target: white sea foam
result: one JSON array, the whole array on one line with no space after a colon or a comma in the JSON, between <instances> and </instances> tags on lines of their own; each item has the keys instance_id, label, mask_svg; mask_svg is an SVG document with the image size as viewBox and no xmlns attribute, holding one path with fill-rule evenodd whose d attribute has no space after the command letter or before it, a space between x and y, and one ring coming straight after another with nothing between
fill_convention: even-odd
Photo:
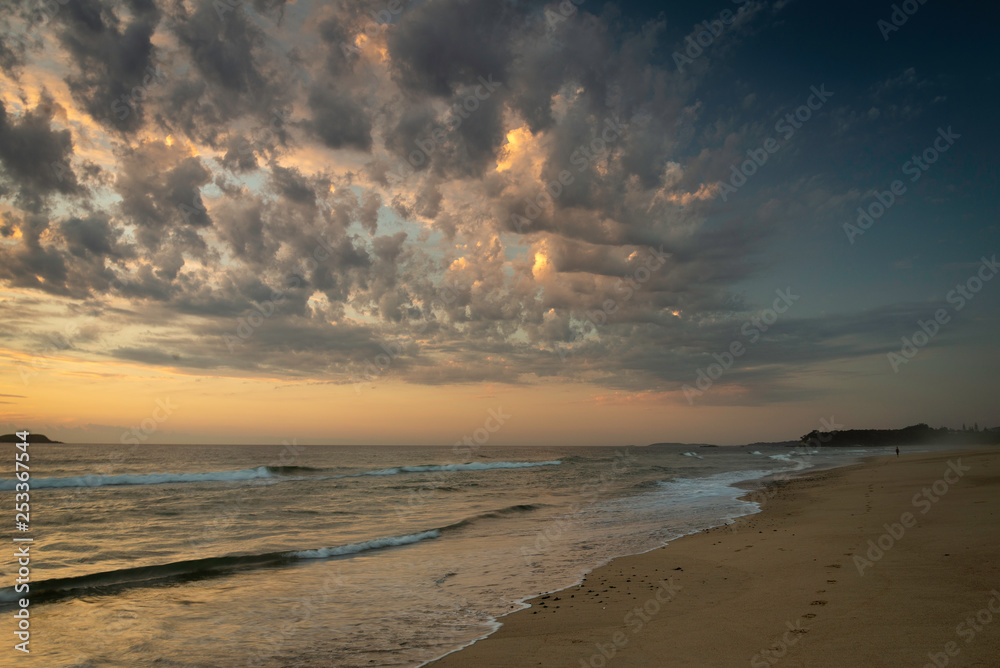
<instances>
[{"instance_id":1,"label":"white sea foam","mask_svg":"<svg viewBox=\"0 0 1000 668\"><path fill-rule=\"evenodd\" d=\"M534 462L476 462L460 464L410 466L404 466L366 472L344 477L394 475L404 473L478 471L496 469L512 469L561 465L561 460Z\"/></svg>"},{"instance_id":2,"label":"white sea foam","mask_svg":"<svg viewBox=\"0 0 1000 668\"><path fill-rule=\"evenodd\" d=\"M31 479L31 488L60 488L146 485L207 482L237 482L269 478L300 479L283 476L265 465L255 468L213 472L179 473L126 474L105 476L91 475ZM561 465L561 460L538 462L476 462L461 464L403 466L340 476L332 476L326 479L366 476L382 476L408 473L478 471L496 469L514 469ZM19 481L15 479L0 479L0 491L13 490Z\"/></svg>"},{"instance_id":3,"label":"white sea foam","mask_svg":"<svg viewBox=\"0 0 1000 668\"><path fill-rule=\"evenodd\" d=\"M727 471L699 478L680 478L668 481L661 481L657 484L661 489L661 494L682 500L709 497L723 497L735 499L746 494L746 491L733 486L735 483L762 478L773 472L760 470L746 470L744 471Z\"/></svg>"},{"instance_id":4,"label":"white sea foam","mask_svg":"<svg viewBox=\"0 0 1000 668\"><path fill-rule=\"evenodd\" d=\"M423 540L437 538L442 534L438 529L398 536L385 537L362 542L333 547L295 552L294 556L303 559L319 559L362 552L370 550L415 543Z\"/></svg>"},{"instance_id":5,"label":"white sea foam","mask_svg":"<svg viewBox=\"0 0 1000 668\"><path fill-rule=\"evenodd\" d=\"M249 469L212 472L184 473L127 474L106 476L94 475L47 478L32 478L29 485L33 488L100 487L106 486L142 485L201 482L231 482L276 477L266 466ZM18 481L14 479L2 479L0 483L0 490L13 490Z\"/></svg>"},{"instance_id":6,"label":"white sea foam","mask_svg":"<svg viewBox=\"0 0 1000 668\"><path fill-rule=\"evenodd\" d=\"M792 470L801 470L810 466L809 462L800 458L796 458L791 454L779 454L775 455L769 455L770 458L790 465L794 467Z\"/></svg>"}]
</instances>

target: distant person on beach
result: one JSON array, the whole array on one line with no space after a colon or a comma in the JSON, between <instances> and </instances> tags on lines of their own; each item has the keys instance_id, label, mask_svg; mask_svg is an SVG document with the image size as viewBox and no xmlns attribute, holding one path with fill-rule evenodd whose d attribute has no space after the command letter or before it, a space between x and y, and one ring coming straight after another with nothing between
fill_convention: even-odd
<instances>
[{"instance_id":1,"label":"distant person on beach","mask_svg":"<svg viewBox=\"0 0 1000 668\"><path fill-rule=\"evenodd\" d=\"M896 446L895 451L897 458L899 457L899 448L900 447Z\"/></svg>"}]
</instances>

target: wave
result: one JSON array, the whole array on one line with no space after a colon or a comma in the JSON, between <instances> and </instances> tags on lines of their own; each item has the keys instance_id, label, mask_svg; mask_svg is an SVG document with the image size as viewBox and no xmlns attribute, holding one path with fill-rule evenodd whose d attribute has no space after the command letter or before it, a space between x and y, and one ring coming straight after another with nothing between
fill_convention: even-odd
<instances>
[{"instance_id":1,"label":"wave","mask_svg":"<svg viewBox=\"0 0 1000 668\"><path fill-rule=\"evenodd\" d=\"M793 466L793 471L801 470L809 467L810 466L809 462L804 459L794 457L793 454L778 454L776 455L768 455L771 459L785 463Z\"/></svg>"},{"instance_id":2,"label":"wave","mask_svg":"<svg viewBox=\"0 0 1000 668\"><path fill-rule=\"evenodd\" d=\"M478 521L489 519L496 519L515 514L530 512L545 507L544 504L519 504L504 508L479 514L441 528L442 531L446 531L453 530L468 526Z\"/></svg>"},{"instance_id":3,"label":"wave","mask_svg":"<svg viewBox=\"0 0 1000 668\"><path fill-rule=\"evenodd\" d=\"M702 500L709 498L721 497L735 500L747 493L745 489L737 488L736 484L741 482L761 479L774 473L766 470L736 470L722 472L698 478L678 478L671 480L657 482L661 494L673 501L688 503Z\"/></svg>"},{"instance_id":4,"label":"wave","mask_svg":"<svg viewBox=\"0 0 1000 668\"><path fill-rule=\"evenodd\" d=\"M387 537L361 542L313 550L276 552L252 555L234 555L187 560L158 565L122 569L73 577L57 578L31 583L29 593L33 603L92 594L113 593L125 588L159 586L224 576L240 571L287 566L297 561L347 555L413 543L440 536L440 530L435 529L414 534ZM11 586L0 591L0 603L11 603L19 596Z\"/></svg>"},{"instance_id":5,"label":"wave","mask_svg":"<svg viewBox=\"0 0 1000 668\"><path fill-rule=\"evenodd\" d=\"M321 559L352 554L384 548L411 544L424 540L440 537L441 529L433 529L427 531L399 536L394 536L375 539L368 541L340 546L301 551L291 553L296 559Z\"/></svg>"},{"instance_id":6,"label":"wave","mask_svg":"<svg viewBox=\"0 0 1000 668\"><path fill-rule=\"evenodd\" d=\"M282 475L313 472L321 472L327 470L327 469L304 466L266 466L265 468L272 473L278 475Z\"/></svg>"},{"instance_id":7,"label":"wave","mask_svg":"<svg viewBox=\"0 0 1000 668\"><path fill-rule=\"evenodd\" d=\"M12 586L0 590L0 609L27 594L33 603L90 595L112 594L126 588L162 586L225 576L249 570L284 567L302 561L343 557L370 551L408 545L440 537L443 533L460 529L481 520L506 516L535 510L543 506L527 504L521 504L479 514L445 526L412 533L383 537L357 542L308 550L283 551L248 555L231 555L178 561L165 564L128 568L71 577L50 579L31 583L29 593L17 594Z\"/></svg>"},{"instance_id":8,"label":"wave","mask_svg":"<svg viewBox=\"0 0 1000 668\"><path fill-rule=\"evenodd\" d=\"M346 475L341 477L383 476L407 473L442 472L479 471L497 469L512 469L562 465L561 459L541 462L474 462L461 464L403 466Z\"/></svg>"},{"instance_id":9,"label":"wave","mask_svg":"<svg viewBox=\"0 0 1000 668\"><path fill-rule=\"evenodd\" d=\"M206 482L242 482L251 480L281 478L297 480L304 479L299 474L327 470L306 466L261 466L254 468L225 471L189 473L155 473L149 474L93 475L31 479L31 488L51 488L94 487ZM333 476L317 479L336 479L366 476L382 476L406 473L475 471L498 469L512 469L561 465L561 460L540 462L475 462L463 464L404 466L352 474ZM15 479L0 479L0 491L13 490L19 481Z\"/></svg>"},{"instance_id":10,"label":"wave","mask_svg":"<svg viewBox=\"0 0 1000 668\"><path fill-rule=\"evenodd\" d=\"M793 464L797 465L802 463L802 455L793 453L791 454L785 454L769 455L769 458L786 463Z\"/></svg>"},{"instance_id":11,"label":"wave","mask_svg":"<svg viewBox=\"0 0 1000 668\"><path fill-rule=\"evenodd\" d=\"M105 476L94 475L48 478L33 478L30 482L31 488L100 487L107 486L205 482L233 482L276 477L271 467L261 466L257 468L214 472L185 473L126 474ZM14 479L1 479L0 490L13 490L18 481Z\"/></svg>"}]
</instances>

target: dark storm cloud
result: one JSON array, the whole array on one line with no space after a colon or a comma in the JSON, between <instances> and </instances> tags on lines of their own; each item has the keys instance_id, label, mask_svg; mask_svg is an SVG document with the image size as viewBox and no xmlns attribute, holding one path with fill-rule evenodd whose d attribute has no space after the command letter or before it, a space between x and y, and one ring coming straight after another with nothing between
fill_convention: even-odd
<instances>
[{"instance_id":1,"label":"dark storm cloud","mask_svg":"<svg viewBox=\"0 0 1000 668\"><path fill-rule=\"evenodd\" d=\"M494 157L504 140L502 116L507 95L508 73L513 56L513 30L525 24L523 12L530 11L530 4L517 8L506 3L472 3L449 0L444 2L425 3L409 11L402 20L389 31L387 39L394 75L408 101L385 143L414 168L423 169L432 164L441 172L453 176L479 175ZM439 116L430 105L433 98L446 102L447 111ZM419 147L418 141L424 142L423 157L409 158Z\"/></svg>"},{"instance_id":2,"label":"dark storm cloud","mask_svg":"<svg viewBox=\"0 0 1000 668\"><path fill-rule=\"evenodd\" d=\"M367 152L372 145L371 132L371 121L366 111L348 94L339 94L331 86L319 85L312 89L308 102L313 115L309 127L329 148L354 148Z\"/></svg>"},{"instance_id":3,"label":"dark storm cloud","mask_svg":"<svg viewBox=\"0 0 1000 668\"><path fill-rule=\"evenodd\" d=\"M234 104L242 98L253 97L262 93L266 80L258 68L258 59L264 35L248 19L247 15L239 11L220 12L213 2L202 1L196 3L194 11L188 15L178 15L173 18L172 28L180 43L189 50L191 61L197 69L202 79L212 86L221 88L231 96L230 100ZM217 104L226 100L216 99Z\"/></svg>"},{"instance_id":4,"label":"dark storm cloud","mask_svg":"<svg viewBox=\"0 0 1000 668\"><path fill-rule=\"evenodd\" d=\"M256 11L263 16L267 16L280 25L283 19L285 10L288 0L253 0L253 6Z\"/></svg>"},{"instance_id":5,"label":"dark storm cloud","mask_svg":"<svg viewBox=\"0 0 1000 668\"><path fill-rule=\"evenodd\" d=\"M233 149L229 131L232 125L245 118L253 125L255 133L228 155L227 161L247 170L255 152L259 157L265 150L271 150L285 142L284 114L292 94L288 71L295 67L294 51L285 52L272 33L281 27L270 22L284 11L284 3L257 3L258 10L273 9L266 18L256 17L244 4L198 0L190 11L181 5L171 6L166 23L181 45L182 55L168 73L157 117L158 124L181 131L187 136L219 148L225 143Z\"/></svg>"},{"instance_id":6,"label":"dark storm cloud","mask_svg":"<svg viewBox=\"0 0 1000 668\"><path fill-rule=\"evenodd\" d=\"M317 28L320 39L327 45L325 66L328 72L336 76L347 74L353 71L358 58L358 49L355 43L356 36L361 33L369 37L388 28L381 20L376 21L370 12L377 11L368 0L344 0L340 2L325 5L318 19Z\"/></svg>"},{"instance_id":7,"label":"dark storm cloud","mask_svg":"<svg viewBox=\"0 0 1000 668\"><path fill-rule=\"evenodd\" d=\"M489 93L490 97L480 102L480 95L484 95L485 87L482 83L459 88L452 99L453 109L452 114L468 115L454 131L455 140L460 142L452 160L444 166L447 172L460 177L464 175L479 176L487 166L491 166L498 151L504 142L503 114L504 108L504 94L500 90ZM497 79L495 85L501 85L503 80Z\"/></svg>"},{"instance_id":8,"label":"dark storm cloud","mask_svg":"<svg viewBox=\"0 0 1000 668\"><path fill-rule=\"evenodd\" d=\"M377 229L379 213L383 204L381 196L377 192L369 191L364 194L359 212L359 221L361 225L369 234L374 235Z\"/></svg>"},{"instance_id":9,"label":"dark storm cloud","mask_svg":"<svg viewBox=\"0 0 1000 668\"><path fill-rule=\"evenodd\" d=\"M273 182L281 196L293 202L311 207L315 206L316 196L311 186L298 170L291 168L284 168L278 165L271 165L271 174Z\"/></svg>"},{"instance_id":10,"label":"dark storm cloud","mask_svg":"<svg viewBox=\"0 0 1000 668\"><path fill-rule=\"evenodd\" d=\"M235 134L230 136L224 145L226 152L221 160L221 164L228 169L236 173L245 173L258 169L258 164L257 157L249 140L241 135Z\"/></svg>"},{"instance_id":11,"label":"dark storm cloud","mask_svg":"<svg viewBox=\"0 0 1000 668\"><path fill-rule=\"evenodd\" d=\"M38 211L47 197L53 194L71 194L79 192L80 188L70 162L73 155L73 142L70 130L53 131L51 124L54 112L54 104L50 97L44 96L36 108L25 113L19 118L11 116L0 100L0 163L3 179L0 183L0 197L15 198L19 206L31 211Z\"/></svg>"},{"instance_id":12,"label":"dark storm cloud","mask_svg":"<svg viewBox=\"0 0 1000 668\"><path fill-rule=\"evenodd\" d=\"M418 170L426 169L430 164L424 156L410 158L411 153L421 150L417 142L429 138L437 117L435 110L428 100L423 102L405 105L396 119L394 127L386 134L386 147L392 151L402 160L407 160L409 165Z\"/></svg>"},{"instance_id":13,"label":"dark storm cloud","mask_svg":"<svg viewBox=\"0 0 1000 668\"><path fill-rule=\"evenodd\" d=\"M0 278L9 281L13 286L36 288L47 292L59 294L68 294L69 290L66 284L68 273L62 255L51 245L44 245L41 240L42 234L49 228L49 221L45 216L36 214L27 214L19 223L23 241L19 247L7 247L0 249Z\"/></svg>"},{"instance_id":14,"label":"dark storm cloud","mask_svg":"<svg viewBox=\"0 0 1000 668\"><path fill-rule=\"evenodd\" d=\"M71 217L54 224L44 215L29 214L14 222L21 233L20 244L0 248L0 280L10 281L11 285L34 288L54 294L83 298L103 291L114 276L111 267L113 263L133 256L133 250L121 239L121 232L110 224L107 216L96 213L86 217Z\"/></svg>"},{"instance_id":15,"label":"dark storm cloud","mask_svg":"<svg viewBox=\"0 0 1000 668\"><path fill-rule=\"evenodd\" d=\"M165 75L153 64L154 49L151 38L160 20L161 12L153 0L134 0L126 3L132 20L125 24L116 5L106 4L100 0L81 0L66 4L55 17L64 27L59 36L64 47L71 56L77 70L66 79L75 100L96 120L110 128L133 132L142 126L145 112L142 102L152 88L158 85Z\"/></svg>"},{"instance_id":16,"label":"dark storm cloud","mask_svg":"<svg viewBox=\"0 0 1000 668\"><path fill-rule=\"evenodd\" d=\"M389 34L388 44L396 75L403 88L417 93L448 97L458 87L475 81L477 77L491 75L504 82L511 57L509 39L511 28L524 20L513 5L506 2L477 3L460 0L444 0L437 2L427 2L412 10Z\"/></svg>"},{"instance_id":17,"label":"dark storm cloud","mask_svg":"<svg viewBox=\"0 0 1000 668\"><path fill-rule=\"evenodd\" d=\"M443 196L439 188L439 184L432 180L428 180L423 186L417 196L415 204L415 212L421 216L431 219L437 218L443 200Z\"/></svg>"},{"instance_id":18,"label":"dark storm cloud","mask_svg":"<svg viewBox=\"0 0 1000 668\"><path fill-rule=\"evenodd\" d=\"M24 43L16 38L8 32L5 31L0 34L0 69L10 73L15 79L26 62L26 49Z\"/></svg>"},{"instance_id":19,"label":"dark storm cloud","mask_svg":"<svg viewBox=\"0 0 1000 668\"><path fill-rule=\"evenodd\" d=\"M226 119L222 112L212 101L211 89L205 81L197 78L184 78L174 77L168 83L166 92L160 100L160 105L156 113L156 123L161 126L174 128L194 140L215 145L224 133ZM252 149L248 157L253 158ZM243 154L239 159L247 159Z\"/></svg>"},{"instance_id":20,"label":"dark storm cloud","mask_svg":"<svg viewBox=\"0 0 1000 668\"><path fill-rule=\"evenodd\" d=\"M241 202L229 200L222 204L213 212L217 231L222 241L228 244L230 251L239 259L257 266L270 258L277 249L277 240L265 236L266 224L264 203L247 197L248 201Z\"/></svg>"},{"instance_id":21,"label":"dark storm cloud","mask_svg":"<svg viewBox=\"0 0 1000 668\"><path fill-rule=\"evenodd\" d=\"M60 231L67 244L67 250L73 255L79 257L122 257L125 253L118 242L121 235L121 230L111 225L108 217L101 214L95 214L87 218L70 218L60 223Z\"/></svg>"},{"instance_id":22,"label":"dark storm cloud","mask_svg":"<svg viewBox=\"0 0 1000 668\"><path fill-rule=\"evenodd\" d=\"M211 174L198 157L188 156L179 146L169 147L162 142L151 141L134 148L125 149L120 160L120 171L114 187L122 199L121 212L134 224L140 228L140 242L151 249L157 248L171 227L190 226L198 228L212 225L199 189L211 181Z\"/></svg>"}]
</instances>

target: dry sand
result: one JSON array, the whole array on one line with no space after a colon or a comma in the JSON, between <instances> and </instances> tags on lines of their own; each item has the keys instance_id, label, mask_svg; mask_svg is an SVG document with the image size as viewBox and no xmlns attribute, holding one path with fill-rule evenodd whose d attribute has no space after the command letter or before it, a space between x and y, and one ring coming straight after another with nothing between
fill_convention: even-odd
<instances>
[{"instance_id":1,"label":"dry sand","mask_svg":"<svg viewBox=\"0 0 1000 668\"><path fill-rule=\"evenodd\" d=\"M864 464L813 473L767 489L761 513L739 519L736 524L689 536L646 554L620 558L592 572L581 585L529 601L532 607L502 618L503 627L489 637L431 664L435 668L467 667L696 666L866 667L873 666L1000 666L1000 449L873 458ZM884 550L870 548L881 539ZM898 537L886 536L886 524Z\"/></svg>"}]
</instances>

